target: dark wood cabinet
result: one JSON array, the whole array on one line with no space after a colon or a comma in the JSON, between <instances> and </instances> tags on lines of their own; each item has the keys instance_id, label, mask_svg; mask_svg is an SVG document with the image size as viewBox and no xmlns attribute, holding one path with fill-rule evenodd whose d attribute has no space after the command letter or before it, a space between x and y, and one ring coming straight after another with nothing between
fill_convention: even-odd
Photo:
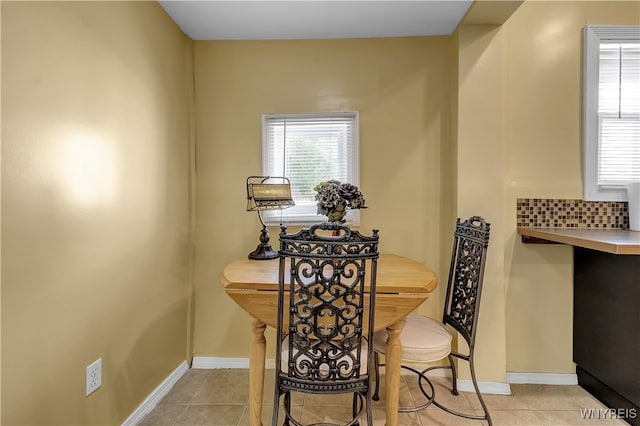
<instances>
[{"instance_id":1,"label":"dark wood cabinet","mask_svg":"<svg viewBox=\"0 0 640 426\"><path fill-rule=\"evenodd\" d=\"M640 425L640 256L612 254L574 246L574 296L573 355L579 384L610 408L624 410L629 414L624 420L633 425Z\"/></svg>"}]
</instances>

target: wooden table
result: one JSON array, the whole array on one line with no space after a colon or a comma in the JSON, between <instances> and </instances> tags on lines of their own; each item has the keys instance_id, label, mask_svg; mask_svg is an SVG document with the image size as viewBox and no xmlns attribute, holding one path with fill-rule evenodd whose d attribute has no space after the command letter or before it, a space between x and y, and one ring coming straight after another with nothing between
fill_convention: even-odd
<instances>
[{"instance_id":1,"label":"wooden table","mask_svg":"<svg viewBox=\"0 0 640 426\"><path fill-rule=\"evenodd\" d=\"M386 345L386 425L396 426L400 383L401 348L399 338L405 316L414 310L428 298L429 294L437 286L437 279L432 271L419 262L401 256L390 254L381 254L378 262L375 322L375 330L386 328L388 332L388 339ZM275 327L277 322L277 302L278 260L257 260L241 259L226 266L220 277L220 281L229 296L253 317L250 356L250 425L255 426L261 425L264 381L266 342L264 332L267 325Z\"/></svg>"}]
</instances>

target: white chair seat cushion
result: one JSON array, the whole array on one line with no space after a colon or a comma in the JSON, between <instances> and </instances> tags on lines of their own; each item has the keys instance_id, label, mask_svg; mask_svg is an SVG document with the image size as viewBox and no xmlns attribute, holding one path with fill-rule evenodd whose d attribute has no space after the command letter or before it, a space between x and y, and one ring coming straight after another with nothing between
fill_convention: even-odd
<instances>
[{"instance_id":1,"label":"white chair seat cushion","mask_svg":"<svg viewBox=\"0 0 640 426\"><path fill-rule=\"evenodd\" d=\"M411 314L405 318L404 326L400 335L400 340L402 347L402 361L425 362L431 362L440 360L448 356L451 350L452 335L441 322L418 314ZM374 350L380 353L385 353L385 347L388 334L386 329L375 333L373 338Z\"/></svg>"},{"instance_id":2,"label":"white chair seat cushion","mask_svg":"<svg viewBox=\"0 0 640 426\"><path fill-rule=\"evenodd\" d=\"M361 348L361 356L360 375L367 375L368 351L368 345L367 340L363 338ZM281 368L284 373L288 373L288 360L289 348L288 335L283 340L282 345L281 364ZM350 368L352 362L351 358L345 355L344 358L347 362ZM323 365L320 368L321 374L323 371ZM328 371L328 366L325 366L327 373Z\"/></svg>"}]
</instances>

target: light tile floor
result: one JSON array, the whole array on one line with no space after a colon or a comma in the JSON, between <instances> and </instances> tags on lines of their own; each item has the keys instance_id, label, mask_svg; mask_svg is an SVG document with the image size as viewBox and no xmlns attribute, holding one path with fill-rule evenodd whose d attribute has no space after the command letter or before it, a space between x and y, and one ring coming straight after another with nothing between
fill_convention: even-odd
<instances>
[{"instance_id":1,"label":"light tile floor","mask_svg":"<svg viewBox=\"0 0 640 426\"><path fill-rule=\"evenodd\" d=\"M216 370L190 369L176 384L157 406L140 421L139 425L212 425L248 426L248 369L220 369ZM604 406L579 386L523 385L511 384L512 396L484 395L495 426L502 426L611 425L627 425L624 421L611 417ZM292 399L292 411L300 415L303 423L330 422L339 423L349 418L351 411L351 396L325 397L297 394ZM434 407L430 407L419 412L399 414L399 426L456 425L479 425L488 423L454 416ZM447 406L470 413L481 414L479 402L474 394L461 392L459 396L453 396L445 387L445 378L436 378L435 382L437 399ZM401 382L401 406L416 404L425 397L419 391L415 376L403 375ZM273 402L274 370L268 370L265 376L265 389L262 425L270 425ZM373 404L374 425L384 425L385 413L383 392L379 401ZM591 418L584 418L584 410L593 410ZM381 377L381 392L384 388L384 376ZM366 425L366 418L360 424ZM279 424L283 424L281 414Z\"/></svg>"}]
</instances>

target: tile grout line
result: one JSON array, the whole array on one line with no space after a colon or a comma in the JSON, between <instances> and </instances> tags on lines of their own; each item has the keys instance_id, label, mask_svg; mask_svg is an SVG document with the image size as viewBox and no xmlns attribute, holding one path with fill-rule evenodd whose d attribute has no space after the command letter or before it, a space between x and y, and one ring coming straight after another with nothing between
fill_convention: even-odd
<instances>
[{"instance_id":1,"label":"tile grout line","mask_svg":"<svg viewBox=\"0 0 640 426\"><path fill-rule=\"evenodd\" d=\"M517 413L529 412L532 420L536 420L538 425L544 425L553 420L555 412L559 419L568 415L573 418L580 409L575 408L575 404L589 404L584 396L591 396L587 393L575 390L576 386L560 386L542 385L538 387L522 384L522 389L514 387L512 394L508 396L492 396L488 399L496 398L494 403L498 403L501 408L494 408L488 403L490 412ZM218 402L206 402L212 389L210 380L215 373L210 371L205 377L189 376L183 383L180 389L180 393L185 392L184 396L188 396L186 403L180 403L162 404L166 406L182 407L182 411L168 424L175 426L189 420L190 416L188 412L190 408L213 407L242 407L236 425L240 426L246 423L249 407L249 400L248 396L241 402L222 403ZM536 401L539 397L557 400L564 398L573 399L572 403L560 404L562 408L544 409L539 408L540 400ZM478 403L473 393L461 392L471 412L481 415L481 408L473 405ZM415 389L409 386L409 377L402 376L401 387L410 395L405 395L407 402L411 401L415 405L417 400L414 394ZM323 404L310 406L312 402L303 395L300 404L295 404L303 412L307 410L322 410ZM428 414L426 409L411 417L411 423L417 425L425 425L425 418L421 413ZM513 402L501 399L510 398L517 400L522 406L508 407ZM379 413L384 411L384 405L374 405L372 408ZM199 397L205 402L193 402L195 398L201 392L206 392ZM200 382L194 391L188 391L189 387ZM269 404L263 404L263 413L268 410ZM626 424L618 419L616 423L606 423L609 424ZM379 415L374 420L375 424L381 420ZM338 404L334 406L344 409L344 405ZM443 424L450 424L446 419ZM593 399L594 404L600 402ZM570 387L571 389L562 390L566 387ZM218 388L214 386L214 392ZM540 413L546 413L543 417ZM507 403L506 407L501 405ZM273 402L269 405L273 407Z\"/></svg>"}]
</instances>

